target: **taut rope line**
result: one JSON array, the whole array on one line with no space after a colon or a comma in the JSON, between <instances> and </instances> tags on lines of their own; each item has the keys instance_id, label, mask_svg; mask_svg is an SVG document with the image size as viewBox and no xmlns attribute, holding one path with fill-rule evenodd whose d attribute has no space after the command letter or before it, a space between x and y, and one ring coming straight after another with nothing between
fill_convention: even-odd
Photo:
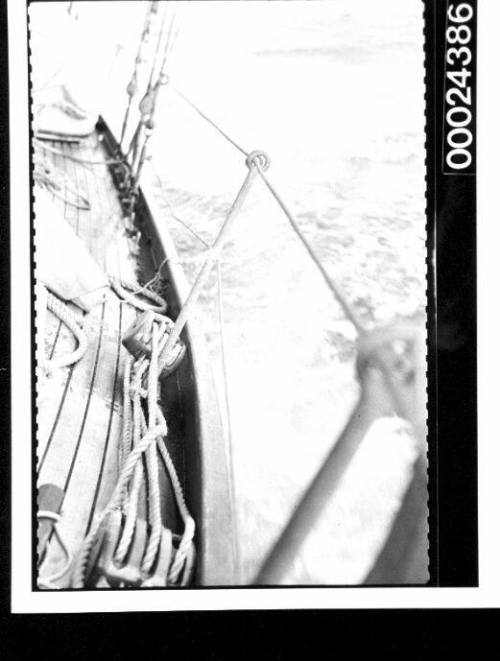
<instances>
[{"instance_id":1,"label":"taut rope line","mask_svg":"<svg viewBox=\"0 0 500 661\"><path fill-rule=\"evenodd\" d=\"M137 80L138 66L142 61L142 52L150 31L153 15L157 13L158 9L158 0L151 2L151 3L146 16L134 64L134 68L132 76L127 86L127 94L129 98L123 121L119 145L120 150L121 150L127 126L133 97L136 95L138 88Z\"/></svg>"},{"instance_id":2,"label":"taut rope line","mask_svg":"<svg viewBox=\"0 0 500 661\"><path fill-rule=\"evenodd\" d=\"M303 244L312 260L320 272L328 287L338 301L347 317L353 324L360 335L365 332L364 324L357 313L348 301L345 295L339 285L335 283L324 267L298 225L292 214L282 199L266 177L264 172L267 168L263 168L260 163L260 159L255 159L255 167L269 190L278 203L288 220L292 228ZM174 86L172 86L177 95L183 99L200 116L215 129L231 144L248 158L252 157L254 152L249 153L234 140L214 121L210 118L193 102L189 99L178 89Z\"/></svg>"},{"instance_id":3,"label":"taut rope line","mask_svg":"<svg viewBox=\"0 0 500 661\"><path fill-rule=\"evenodd\" d=\"M227 435L227 439L225 444L227 468L230 476L230 497L235 531L233 535L233 549L236 571L240 573L240 551L237 514L235 506L236 501L235 490L233 439L231 413L227 367L224 325L223 298L223 293L221 263L219 258L216 263L219 325L221 352L221 362L223 374L223 387L226 413ZM239 582L239 575L237 579Z\"/></svg>"},{"instance_id":4,"label":"taut rope line","mask_svg":"<svg viewBox=\"0 0 500 661\"><path fill-rule=\"evenodd\" d=\"M271 184L258 163L256 166L261 177L287 218L292 228L306 249L309 255L322 276L328 287L335 297L341 306L346 316L355 327L359 334L365 333L364 325L357 313L348 301L344 293L338 284L334 282L324 267L298 225L295 219L276 190Z\"/></svg>"},{"instance_id":5,"label":"taut rope line","mask_svg":"<svg viewBox=\"0 0 500 661\"><path fill-rule=\"evenodd\" d=\"M211 119L193 102L184 95L179 89L172 85L172 88L180 98L181 98L200 116L208 123L214 128L231 144L245 156L248 157L249 153L227 134L216 122Z\"/></svg>"},{"instance_id":6,"label":"taut rope line","mask_svg":"<svg viewBox=\"0 0 500 661\"><path fill-rule=\"evenodd\" d=\"M204 262L192 288L175 322L173 329L169 335L164 354L169 355L180 335L183 329L213 266L223 248L235 220L244 202L257 175L257 170L255 166L255 161L261 153L259 151L259 155L254 155L253 160L247 160L248 173L231 207L210 251L210 255ZM267 157L263 155L263 163Z\"/></svg>"}]
</instances>

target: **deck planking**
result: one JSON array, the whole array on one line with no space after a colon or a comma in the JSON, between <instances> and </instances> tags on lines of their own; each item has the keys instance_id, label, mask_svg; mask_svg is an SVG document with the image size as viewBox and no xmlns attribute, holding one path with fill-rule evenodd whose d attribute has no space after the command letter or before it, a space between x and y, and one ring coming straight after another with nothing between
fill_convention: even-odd
<instances>
[{"instance_id":1,"label":"deck planking","mask_svg":"<svg viewBox=\"0 0 500 661\"><path fill-rule=\"evenodd\" d=\"M75 366L54 369L51 376L39 378L37 393L37 433L38 485L46 483L56 484L65 492L58 528L71 553L75 554L93 520L107 504L118 476L118 451L122 427L122 380L126 352L121 344L122 335L138 314L134 308L121 302L111 289L107 289L103 300L85 314L78 312L84 319L84 328L89 342L88 351ZM104 160L106 155L95 134L81 144L54 143L63 154L51 154L52 163L67 179L73 189L90 201L90 210L79 209L69 203L55 199L53 203L63 205L65 218L85 244L100 266L109 274L129 281L134 279L138 266L129 249L129 241L124 233L120 204L107 166L78 163L64 156L71 155L90 160ZM57 357L73 350L75 341L68 329L48 310L45 322L45 349L47 357ZM64 559L56 537L51 537L40 575L47 576L58 570ZM139 511L147 519L146 494L144 489ZM62 586L68 583L66 576L56 584ZM36 218L34 223L43 222L43 218Z\"/></svg>"}]
</instances>

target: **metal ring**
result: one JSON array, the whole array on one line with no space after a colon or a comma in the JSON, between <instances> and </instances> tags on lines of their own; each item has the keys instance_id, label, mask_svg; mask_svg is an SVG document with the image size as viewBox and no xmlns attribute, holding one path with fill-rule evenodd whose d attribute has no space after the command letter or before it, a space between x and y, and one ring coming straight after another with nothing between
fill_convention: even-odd
<instances>
[{"instance_id":1,"label":"metal ring","mask_svg":"<svg viewBox=\"0 0 500 661\"><path fill-rule=\"evenodd\" d=\"M262 150L253 150L247 157L245 162L246 162L247 167L251 168L254 167L258 167L264 171L268 170L270 163L270 158L267 153Z\"/></svg>"}]
</instances>

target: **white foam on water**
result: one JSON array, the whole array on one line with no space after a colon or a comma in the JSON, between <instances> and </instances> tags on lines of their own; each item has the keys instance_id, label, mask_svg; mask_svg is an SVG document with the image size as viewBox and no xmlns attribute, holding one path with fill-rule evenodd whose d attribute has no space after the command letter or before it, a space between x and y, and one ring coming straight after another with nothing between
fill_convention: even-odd
<instances>
[{"instance_id":1,"label":"white foam on water","mask_svg":"<svg viewBox=\"0 0 500 661\"><path fill-rule=\"evenodd\" d=\"M178 2L182 23L169 71L175 84L246 149L262 148L272 156L269 175L332 276L338 279L352 301L371 310L380 323L425 306L425 238L423 12L420 0L339 0L328 2ZM238 516L244 581L250 580L346 421L358 393L353 370L353 332L275 202L260 182L248 199L223 257L224 309ZM372 428L335 496L287 577L287 583L359 583L383 542L408 480L414 455L413 442L397 420L381 420ZM243 157L166 87L160 98L156 132L151 141L152 162L174 211L207 240L213 239L246 173ZM92 47L77 62L81 88L91 97L86 80L97 81L93 95L117 132L126 102L125 92L142 24L144 7L132 2L118 3L78 3L79 27ZM207 334L221 396L220 343L216 310L216 280L214 274L200 300L200 315L206 320ZM202 246L173 219L165 205L165 217L182 257L199 252ZM50 25L49 14L62 8L32 6L32 18ZM196 267L186 267L188 278L193 279Z\"/></svg>"}]
</instances>

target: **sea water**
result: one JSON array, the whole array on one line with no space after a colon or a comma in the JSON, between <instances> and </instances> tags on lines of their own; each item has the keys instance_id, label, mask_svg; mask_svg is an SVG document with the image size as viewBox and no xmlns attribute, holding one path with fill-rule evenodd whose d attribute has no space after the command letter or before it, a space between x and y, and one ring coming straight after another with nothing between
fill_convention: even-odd
<instances>
[{"instance_id":1,"label":"sea water","mask_svg":"<svg viewBox=\"0 0 500 661\"><path fill-rule=\"evenodd\" d=\"M189 107L172 89L174 84L246 150L264 149L272 159L268 175L322 262L366 320L383 323L425 308L425 211L423 19L420 0L326 0L322 2L177 2L180 30L169 63L170 85L161 91L150 148L151 164L157 178L157 194L189 281L193 283L205 245L212 243L247 172L243 155ZM222 255L220 297L215 271L200 296L197 313L204 326L232 457L240 559L240 581L251 581L305 488L331 448L357 400L359 388L354 375L355 333L268 190L259 179L251 191ZM384 540L408 482L416 448L402 420L385 418L374 424L335 494L285 579L289 583L355 583L363 580ZM131 73L144 13L144 4L78 3L77 32L88 53L64 65L68 71L80 70L73 88L104 113L118 132L127 99L124 89ZM73 39L66 36L68 53L76 48ZM225 408L224 383L228 388L229 411ZM226 374L222 368L222 347L226 357ZM219 303L223 311L223 328L220 323Z\"/></svg>"}]
</instances>

